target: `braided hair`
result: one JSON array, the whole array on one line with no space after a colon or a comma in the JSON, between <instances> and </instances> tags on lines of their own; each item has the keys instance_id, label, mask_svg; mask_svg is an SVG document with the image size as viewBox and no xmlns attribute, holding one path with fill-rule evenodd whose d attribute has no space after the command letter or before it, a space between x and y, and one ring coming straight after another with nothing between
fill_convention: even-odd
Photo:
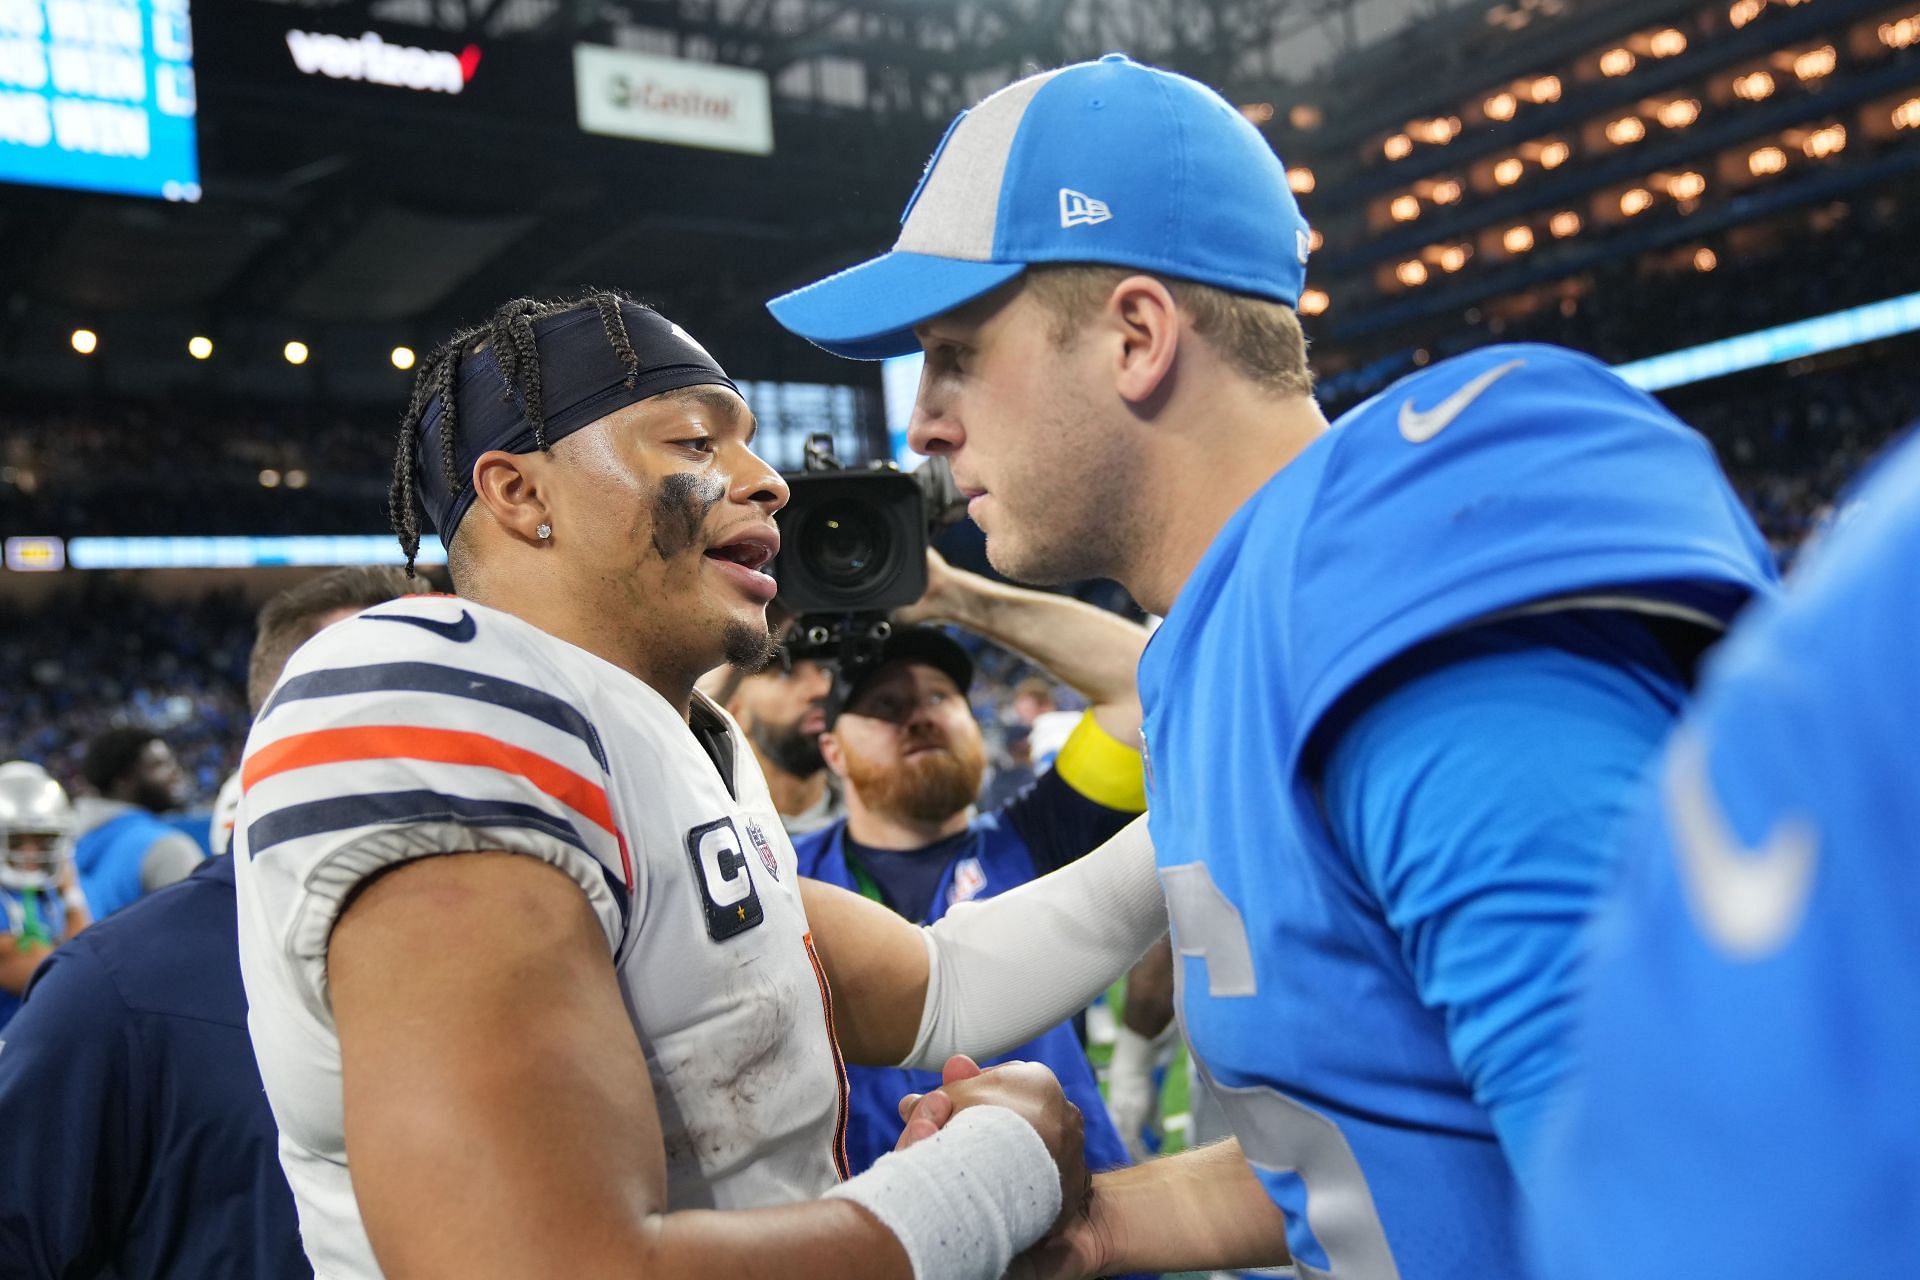
<instances>
[{"instance_id":1,"label":"braided hair","mask_svg":"<svg viewBox=\"0 0 1920 1280\"><path fill-rule=\"evenodd\" d=\"M457 391L461 367L467 358L491 347L502 377L502 400L510 401L519 393L537 449L548 450L542 375L534 324L549 317L591 308L597 310L608 344L627 370L626 385L634 386L641 368L620 308L637 303L623 293L597 289L576 297L543 302L522 297L501 305L485 323L461 330L435 349L421 364L397 434L388 505L391 524L406 556L406 573L412 578L423 531L423 512L416 486L416 446L428 406L437 397L440 402L441 464L449 491L457 494L470 480L458 474L457 425Z\"/></svg>"}]
</instances>

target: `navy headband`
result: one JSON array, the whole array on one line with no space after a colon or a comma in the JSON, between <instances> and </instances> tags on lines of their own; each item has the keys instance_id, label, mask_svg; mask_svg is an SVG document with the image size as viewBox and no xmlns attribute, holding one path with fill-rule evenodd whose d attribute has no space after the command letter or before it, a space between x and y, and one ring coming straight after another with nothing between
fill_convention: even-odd
<instances>
[{"instance_id":1,"label":"navy headband","mask_svg":"<svg viewBox=\"0 0 1920 1280\"><path fill-rule=\"evenodd\" d=\"M545 417L543 434L548 445L626 406L674 390L705 384L739 390L712 357L680 328L650 308L623 301L619 310L639 366L636 376L608 339L598 309L591 306L535 320L532 325L537 346ZM456 376L455 488L450 492L442 461L441 426L444 415L443 399L436 394L424 410L416 444L415 482L421 505L446 543L476 498L470 477L477 457L493 449L526 454L537 447L520 387L507 388L491 340L479 352L465 355Z\"/></svg>"}]
</instances>

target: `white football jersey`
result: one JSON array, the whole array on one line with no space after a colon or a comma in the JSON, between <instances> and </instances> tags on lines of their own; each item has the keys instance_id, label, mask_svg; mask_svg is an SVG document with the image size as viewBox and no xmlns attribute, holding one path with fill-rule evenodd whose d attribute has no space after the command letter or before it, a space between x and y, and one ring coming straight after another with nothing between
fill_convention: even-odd
<instances>
[{"instance_id":1,"label":"white football jersey","mask_svg":"<svg viewBox=\"0 0 1920 1280\"><path fill-rule=\"evenodd\" d=\"M355 1201L344 1150L340 1050L327 987L327 943L343 902L366 879L404 860L447 852L505 850L541 859L572 877L598 917L659 1102L672 1208L748 1209L818 1197L844 1174L845 1077L831 1029L831 1007L797 891L795 858L757 764L726 715L696 695L695 718L723 757L731 752L734 793L706 748L666 701L637 677L509 615L452 597L415 596L376 607L324 631L297 652L254 726L243 761L244 795L235 829L241 958L254 1048L280 1133L280 1154L297 1202L306 1251L323 1278L379 1276Z\"/></svg>"}]
</instances>

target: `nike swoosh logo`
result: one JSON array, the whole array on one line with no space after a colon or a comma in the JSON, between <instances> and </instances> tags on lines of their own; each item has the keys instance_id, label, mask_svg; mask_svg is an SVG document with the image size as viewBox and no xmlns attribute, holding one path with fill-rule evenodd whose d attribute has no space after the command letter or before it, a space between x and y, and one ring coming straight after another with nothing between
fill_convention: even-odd
<instances>
[{"instance_id":1,"label":"nike swoosh logo","mask_svg":"<svg viewBox=\"0 0 1920 1280\"><path fill-rule=\"evenodd\" d=\"M1694 913L1708 939L1732 958L1755 962L1777 951L1795 932L1806 911L1818 858L1818 838L1811 824L1803 818L1786 818L1775 824L1760 847L1747 847L1733 830L1714 793L1708 773L1706 743L1697 733L1683 728L1673 739L1664 779L1665 798L1682 876Z\"/></svg>"},{"instance_id":2,"label":"nike swoosh logo","mask_svg":"<svg viewBox=\"0 0 1920 1280\"><path fill-rule=\"evenodd\" d=\"M1526 362L1522 359L1516 359L1484 371L1431 409L1418 411L1410 398L1401 405L1398 421L1399 432L1409 443L1422 444L1434 438L1491 385Z\"/></svg>"},{"instance_id":3,"label":"nike swoosh logo","mask_svg":"<svg viewBox=\"0 0 1920 1280\"><path fill-rule=\"evenodd\" d=\"M463 609L458 620L453 622L445 622L419 617L399 615L375 615L365 619L369 621L381 621L413 625L456 643L463 643L473 640L476 634L476 624L470 613Z\"/></svg>"}]
</instances>

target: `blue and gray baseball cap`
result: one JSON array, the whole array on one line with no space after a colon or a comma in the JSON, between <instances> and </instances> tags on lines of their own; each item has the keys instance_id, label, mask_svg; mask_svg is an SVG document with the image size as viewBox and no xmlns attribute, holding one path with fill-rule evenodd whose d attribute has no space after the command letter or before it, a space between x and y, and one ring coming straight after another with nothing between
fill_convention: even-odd
<instances>
[{"instance_id":1,"label":"blue and gray baseball cap","mask_svg":"<svg viewBox=\"0 0 1920 1280\"><path fill-rule=\"evenodd\" d=\"M1112 54L1017 81L964 112L948 127L905 211L899 238L886 254L774 299L767 305L781 325L829 351L855 359L879 359L920 350L911 327L974 300L1038 263L1096 263L1130 267L1295 305L1304 283L1309 233L1279 159L1257 130L1217 92L1191 79Z\"/></svg>"}]
</instances>

